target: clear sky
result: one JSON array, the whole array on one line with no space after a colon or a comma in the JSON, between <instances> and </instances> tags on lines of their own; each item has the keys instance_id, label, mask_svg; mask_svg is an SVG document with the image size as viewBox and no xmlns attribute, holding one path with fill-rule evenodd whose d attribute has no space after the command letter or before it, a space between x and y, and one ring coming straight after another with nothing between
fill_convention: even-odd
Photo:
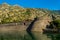
<instances>
[{"instance_id":1,"label":"clear sky","mask_svg":"<svg viewBox=\"0 0 60 40\"><path fill-rule=\"evenodd\" d=\"M0 4L3 4L1 3L5 2L12 5L17 4L23 7L28 8L26 7L31 8L45 8L53 10L60 10L60 0L0 0Z\"/></svg>"}]
</instances>

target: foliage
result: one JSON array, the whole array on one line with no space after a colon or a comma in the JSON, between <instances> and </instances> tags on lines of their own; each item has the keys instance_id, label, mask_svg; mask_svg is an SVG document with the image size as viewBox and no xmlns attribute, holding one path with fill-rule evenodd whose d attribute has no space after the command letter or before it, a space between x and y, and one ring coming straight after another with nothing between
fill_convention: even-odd
<instances>
[{"instance_id":1,"label":"foliage","mask_svg":"<svg viewBox=\"0 0 60 40\"><path fill-rule=\"evenodd\" d=\"M28 8L26 9L25 8L22 8L18 6L12 6L7 4L2 4L2 5L0 5L0 7L1 9L0 9L0 23L22 22L21 21L31 20L34 19L36 15L35 15L35 13L33 14L33 11L30 11L31 9ZM33 18L32 18L33 15ZM35 11L34 11L35 12Z\"/></svg>"},{"instance_id":2,"label":"foliage","mask_svg":"<svg viewBox=\"0 0 60 40\"><path fill-rule=\"evenodd\" d=\"M53 23L56 27L56 28L60 28L60 20L58 19L56 20L54 20Z\"/></svg>"}]
</instances>

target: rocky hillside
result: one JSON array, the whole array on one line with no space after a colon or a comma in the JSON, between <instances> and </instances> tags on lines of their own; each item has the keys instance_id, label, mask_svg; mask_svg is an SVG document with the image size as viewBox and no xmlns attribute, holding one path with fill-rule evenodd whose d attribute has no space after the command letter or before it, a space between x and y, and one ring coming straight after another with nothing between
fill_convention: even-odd
<instances>
[{"instance_id":1,"label":"rocky hillside","mask_svg":"<svg viewBox=\"0 0 60 40\"><path fill-rule=\"evenodd\" d=\"M12 5L14 6L4 3L0 5L0 23L5 23L18 22L26 21L29 20L27 21L34 20L34 18L36 18L37 16L37 18L41 16L44 16L45 14L49 14L49 12L47 10L43 9L30 8L23 8L17 5Z\"/></svg>"},{"instance_id":2,"label":"rocky hillside","mask_svg":"<svg viewBox=\"0 0 60 40\"><path fill-rule=\"evenodd\" d=\"M19 25L21 25L21 27L18 27L18 25L15 27L15 28L13 26L11 27L12 30L14 28L15 30L17 26L17 29L20 28L19 30L21 29L21 30L23 29L26 30L28 27L30 28L30 26L32 31L41 31L46 28L47 25L51 25L49 24L51 21L53 21L54 17L55 19L60 19L60 15L59 15L58 14L56 15L57 12L52 11L47 9L41 9L41 8L23 8L17 5L13 5L14 6L4 3L0 5L0 26L1 24L6 24L7 23L7 24L10 24L10 23L20 23ZM37 19L36 21L34 21L36 17ZM30 25L34 21L33 25ZM3 27L2 28L0 28L2 31ZM6 29L6 27L5 28ZM16 24L15 25L16 25ZM23 26L23 27L22 27ZM10 28L10 27L9 27ZM13 27L13 28L12 27ZM8 29L8 28L7 29Z\"/></svg>"}]
</instances>

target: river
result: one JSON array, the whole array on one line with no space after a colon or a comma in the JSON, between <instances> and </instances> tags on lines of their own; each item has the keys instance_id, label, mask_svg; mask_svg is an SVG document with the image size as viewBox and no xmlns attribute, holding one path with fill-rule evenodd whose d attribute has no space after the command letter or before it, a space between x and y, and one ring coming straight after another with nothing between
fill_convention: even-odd
<instances>
[{"instance_id":1,"label":"river","mask_svg":"<svg viewBox=\"0 0 60 40\"><path fill-rule=\"evenodd\" d=\"M54 34L56 33L47 33L43 34L42 32L42 34L39 32L30 32L22 31L18 32L20 31L17 31L13 32L4 32L2 33L1 31L0 36L0 40L60 40L60 34L58 33Z\"/></svg>"}]
</instances>

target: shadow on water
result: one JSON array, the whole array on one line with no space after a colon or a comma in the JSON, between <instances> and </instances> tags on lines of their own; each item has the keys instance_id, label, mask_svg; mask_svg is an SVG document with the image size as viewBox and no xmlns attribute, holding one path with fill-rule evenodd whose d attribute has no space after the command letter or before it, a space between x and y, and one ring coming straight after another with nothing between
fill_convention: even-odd
<instances>
[{"instance_id":1,"label":"shadow on water","mask_svg":"<svg viewBox=\"0 0 60 40\"><path fill-rule=\"evenodd\" d=\"M46 34L48 38L50 38L52 40L60 40L60 34L59 33L55 34L53 33L50 33Z\"/></svg>"},{"instance_id":2,"label":"shadow on water","mask_svg":"<svg viewBox=\"0 0 60 40\"><path fill-rule=\"evenodd\" d=\"M29 31L26 32L30 35L30 37L33 39L31 40L36 40L33 33Z\"/></svg>"}]
</instances>

